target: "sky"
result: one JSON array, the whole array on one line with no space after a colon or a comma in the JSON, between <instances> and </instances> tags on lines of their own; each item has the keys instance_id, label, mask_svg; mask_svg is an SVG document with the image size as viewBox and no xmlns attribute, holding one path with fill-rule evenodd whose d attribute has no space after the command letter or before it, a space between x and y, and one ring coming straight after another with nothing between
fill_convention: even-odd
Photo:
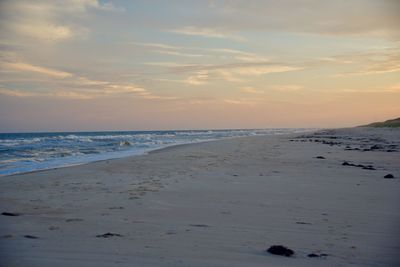
<instances>
[{"instance_id":1,"label":"sky","mask_svg":"<svg viewBox=\"0 0 400 267\"><path fill-rule=\"evenodd\" d=\"M313 127L346 127L400 117L400 11L400 0L292 0L219 0L143 1L121 0L110 1L80 0L58 1L0 0L0 132L126 130L213 129L240 128Z\"/></svg>"}]
</instances>

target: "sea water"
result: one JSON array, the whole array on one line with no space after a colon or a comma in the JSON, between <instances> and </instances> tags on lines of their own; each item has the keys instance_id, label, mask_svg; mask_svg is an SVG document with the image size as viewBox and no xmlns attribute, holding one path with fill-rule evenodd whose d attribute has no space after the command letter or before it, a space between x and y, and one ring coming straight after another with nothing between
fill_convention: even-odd
<instances>
[{"instance_id":1,"label":"sea water","mask_svg":"<svg viewBox=\"0 0 400 267\"><path fill-rule=\"evenodd\" d=\"M173 145L183 144L237 137L260 135L271 135L302 132L310 129L282 129L208 130L159 131L127 131L105 132L65 132L43 133L0 133L0 175L6 175L73 165L86 163L96 161L123 157L142 154L157 149Z\"/></svg>"}]
</instances>

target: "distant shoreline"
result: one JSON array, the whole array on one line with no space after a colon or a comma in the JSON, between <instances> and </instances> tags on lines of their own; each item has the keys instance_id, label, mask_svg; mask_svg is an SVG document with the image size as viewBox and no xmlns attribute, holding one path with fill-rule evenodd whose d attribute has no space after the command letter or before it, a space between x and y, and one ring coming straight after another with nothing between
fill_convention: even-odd
<instances>
[{"instance_id":1,"label":"distant shoreline","mask_svg":"<svg viewBox=\"0 0 400 267\"><path fill-rule=\"evenodd\" d=\"M266 132L263 134L260 132L256 135L266 135L285 134L287 133L274 133L274 131L283 131L282 127L277 129L271 128L272 129L247 130L243 129L239 130L218 130L214 131L210 130L186 131L181 131L184 133L202 133L206 132L224 133L231 131L235 132L243 132L248 134L241 136L233 136L219 137L211 135L209 139L199 140L193 140L181 141L170 144L157 145L153 147L136 149L128 147L128 150L106 152L90 155L74 157L70 156L68 162L67 158L52 159L48 162L43 163L39 162L36 166L30 167L31 169L13 171L8 173L1 173L0 177L43 171L54 169L63 168L96 162L123 158L127 157L144 155L158 150L176 146L179 145L184 145L212 141L222 140L231 138L244 137L253 131L266 131L270 130L272 132ZM169 131L150 132L144 131L135 131L137 132L82 132L82 138L89 137L93 138L92 134L97 134L99 135L104 133L111 136L112 133L118 136L125 134L144 134L142 133L150 134L159 133L168 134L177 132ZM48 134L51 137L57 137L63 135L68 138L70 136L75 138L79 138L79 133L67 133L37 133L31 138L36 138L35 136L43 134L46 139ZM290 128L287 128L288 134L295 132L302 132L315 131L319 129ZM17 134L20 135L31 135L27 133L25 134ZM119 141L124 143L129 141Z\"/></svg>"}]
</instances>

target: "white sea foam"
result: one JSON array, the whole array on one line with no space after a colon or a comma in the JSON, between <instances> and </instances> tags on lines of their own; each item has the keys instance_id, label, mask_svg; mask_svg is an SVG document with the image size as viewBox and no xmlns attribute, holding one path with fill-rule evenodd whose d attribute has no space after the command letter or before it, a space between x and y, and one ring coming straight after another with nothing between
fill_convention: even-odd
<instances>
[{"instance_id":1,"label":"white sea foam","mask_svg":"<svg viewBox=\"0 0 400 267\"><path fill-rule=\"evenodd\" d=\"M0 134L0 175L4 175L79 164L95 161L141 154L157 149L173 145L206 141L243 136L266 135L270 135L301 132L309 129L267 129L243 130L239 129L237 130L210 130L200 131L196 130L186 131L163 131L141 132L102 132L80 133L42 133L20 134Z\"/></svg>"}]
</instances>

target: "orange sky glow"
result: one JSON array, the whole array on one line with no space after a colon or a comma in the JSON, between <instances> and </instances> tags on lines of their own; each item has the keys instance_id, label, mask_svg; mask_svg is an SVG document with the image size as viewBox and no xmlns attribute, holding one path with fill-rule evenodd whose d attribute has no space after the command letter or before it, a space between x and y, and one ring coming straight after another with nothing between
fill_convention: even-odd
<instances>
[{"instance_id":1,"label":"orange sky glow","mask_svg":"<svg viewBox=\"0 0 400 267\"><path fill-rule=\"evenodd\" d=\"M400 2L395 0L301 1L109 1L83 0L55 1L22 1L0 1L0 132L34 131L150 130L297 127L344 127L400 117Z\"/></svg>"}]
</instances>

